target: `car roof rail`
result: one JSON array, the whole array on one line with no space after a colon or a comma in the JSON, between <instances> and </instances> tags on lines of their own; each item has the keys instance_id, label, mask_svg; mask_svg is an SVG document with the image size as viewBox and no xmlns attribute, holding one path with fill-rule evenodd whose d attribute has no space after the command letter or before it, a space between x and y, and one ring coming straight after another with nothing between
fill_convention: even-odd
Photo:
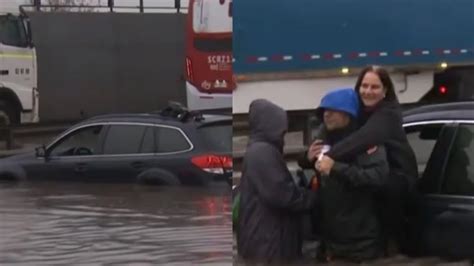
<instances>
[{"instance_id":1,"label":"car roof rail","mask_svg":"<svg viewBox=\"0 0 474 266\"><path fill-rule=\"evenodd\" d=\"M190 111L180 103L178 102L169 101L168 106L161 110L153 112L151 113L159 114L161 117L174 119L183 122L190 121L188 120L200 121L204 120L204 117L201 112L197 111Z\"/></svg>"},{"instance_id":2,"label":"car roof rail","mask_svg":"<svg viewBox=\"0 0 474 266\"><path fill-rule=\"evenodd\" d=\"M474 106L474 101L461 101L457 102L452 102L433 104L426 105L410 109L403 112L403 115L406 116L417 114L432 112L441 111L448 111L467 110L471 110Z\"/></svg>"}]
</instances>

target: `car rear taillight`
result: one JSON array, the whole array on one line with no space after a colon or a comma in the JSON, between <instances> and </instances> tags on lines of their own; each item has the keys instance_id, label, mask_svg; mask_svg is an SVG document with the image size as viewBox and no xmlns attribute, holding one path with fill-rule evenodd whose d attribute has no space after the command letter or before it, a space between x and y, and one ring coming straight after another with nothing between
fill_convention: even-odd
<instances>
[{"instance_id":1,"label":"car rear taillight","mask_svg":"<svg viewBox=\"0 0 474 266\"><path fill-rule=\"evenodd\" d=\"M443 95L447 93L448 91L446 86L440 86L439 89L439 93Z\"/></svg>"},{"instance_id":2,"label":"car rear taillight","mask_svg":"<svg viewBox=\"0 0 474 266\"><path fill-rule=\"evenodd\" d=\"M192 163L204 171L215 174L224 174L225 171L228 170L232 169L233 166L232 161L232 157L227 156L209 155L199 155L201 156L196 156L191 159Z\"/></svg>"},{"instance_id":3,"label":"car rear taillight","mask_svg":"<svg viewBox=\"0 0 474 266\"><path fill-rule=\"evenodd\" d=\"M193 82L194 80L193 72L192 67L192 62L190 58L188 57L186 57L186 70L187 74L186 72L188 78L190 82Z\"/></svg>"}]
</instances>

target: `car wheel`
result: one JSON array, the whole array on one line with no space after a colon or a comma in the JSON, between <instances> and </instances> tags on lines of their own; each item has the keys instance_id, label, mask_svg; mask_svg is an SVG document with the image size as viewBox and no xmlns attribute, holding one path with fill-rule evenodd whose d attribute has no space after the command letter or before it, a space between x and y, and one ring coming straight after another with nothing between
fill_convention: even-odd
<instances>
[{"instance_id":1,"label":"car wheel","mask_svg":"<svg viewBox=\"0 0 474 266\"><path fill-rule=\"evenodd\" d=\"M149 170L142 173L137 177L139 183L141 183L149 185L172 186L176 186L181 185L180 181L176 176L171 173L167 171L156 169L152 170Z\"/></svg>"}]
</instances>

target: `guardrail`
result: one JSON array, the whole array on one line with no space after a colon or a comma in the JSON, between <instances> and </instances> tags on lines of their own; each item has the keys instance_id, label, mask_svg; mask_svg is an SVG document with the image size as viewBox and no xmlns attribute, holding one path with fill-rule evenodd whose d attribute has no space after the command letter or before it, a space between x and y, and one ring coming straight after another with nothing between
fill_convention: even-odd
<instances>
[{"instance_id":1,"label":"guardrail","mask_svg":"<svg viewBox=\"0 0 474 266\"><path fill-rule=\"evenodd\" d=\"M15 149L15 140L27 137L32 137L42 135L55 135L60 133L64 131L70 127L74 123L66 122L61 123L41 124L34 123L18 125L14 126L0 126L0 141L5 141L5 149L10 150Z\"/></svg>"},{"instance_id":2,"label":"guardrail","mask_svg":"<svg viewBox=\"0 0 474 266\"><path fill-rule=\"evenodd\" d=\"M36 0L31 4L20 5L20 12L24 13L27 11L35 11L39 12L46 11L61 11L72 10L77 9L78 11L82 10L86 10L86 12L90 12L90 10L98 9L103 10L107 10L110 12L114 12L114 10L137 9L141 13L145 13L146 10L176 10L176 13L180 13L182 10L186 10L189 8L186 6L182 6L181 0L174 0L173 5L151 6L144 6L144 0L137 0L137 6L126 6L120 5L116 6L113 0L108 0L106 5L95 5L81 4L59 5L43 4L40 0Z\"/></svg>"}]
</instances>

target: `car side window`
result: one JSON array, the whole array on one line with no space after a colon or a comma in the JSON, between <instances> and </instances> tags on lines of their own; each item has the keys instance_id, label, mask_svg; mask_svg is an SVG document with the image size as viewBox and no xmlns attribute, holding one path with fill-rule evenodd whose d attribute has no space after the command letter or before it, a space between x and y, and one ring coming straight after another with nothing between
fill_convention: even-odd
<instances>
[{"instance_id":1,"label":"car side window","mask_svg":"<svg viewBox=\"0 0 474 266\"><path fill-rule=\"evenodd\" d=\"M408 141L414 152L417 160L418 167L419 177L422 177L425 171L426 167L436 143L438 139L442 128L445 124L420 124L422 125L417 125L405 127L405 130Z\"/></svg>"},{"instance_id":2,"label":"car side window","mask_svg":"<svg viewBox=\"0 0 474 266\"><path fill-rule=\"evenodd\" d=\"M99 153L100 134L105 126L100 125L92 126L79 129L70 133L61 139L49 152L50 156L78 156L95 155Z\"/></svg>"},{"instance_id":3,"label":"car side window","mask_svg":"<svg viewBox=\"0 0 474 266\"><path fill-rule=\"evenodd\" d=\"M155 135L154 133L155 127L147 127L141 144L140 153L147 154L156 152L155 151Z\"/></svg>"},{"instance_id":4,"label":"car side window","mask_svg":"<svg viewBox=\"0 0 474 266\"><path fill-rule=\"evenodd\" d=\"M155 133L156 131L157 151L159 153L176 152L185 151L190 149L190 145L183 134L178 130L173 128L163 127L157 127Z\"/></svg>"},{"instance_id":5,"label":"car side window","mask_svg":"<svg viewBox=\"0 0 474 266\"><path fill-rule=\"evenodd\" d=\"M139 153L140 148L141 144L145 131L146 127L139 125L111 125L107 133L104 144L104 155L136 154Z\"/></svg>"},{"instance_id":6,"label":"car side window","mask_svg":"<svg viewBox=\"0 0 474 266\"><path fill-rule=\"evenodd\" d=\"M461 124L456 132L456 136L451 147L444 173L444 180L442 188L442 193L444 194L466 196L474 196L474 144L473 140L474 136L474 124Z\"/></svg>"}]
</instances>

